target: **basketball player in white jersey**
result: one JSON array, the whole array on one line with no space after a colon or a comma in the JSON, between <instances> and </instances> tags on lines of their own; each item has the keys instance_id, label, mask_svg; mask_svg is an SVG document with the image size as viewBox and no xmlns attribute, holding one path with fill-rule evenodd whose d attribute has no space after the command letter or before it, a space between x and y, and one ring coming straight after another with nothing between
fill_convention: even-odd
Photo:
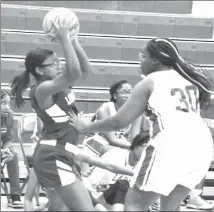
<instances>
[{"instance_id":1,"label":"basketball player in white jersey","mask_svg":"<svg viewBox=\"0 0 214 212\"><path fill-rule=\"evenodd\" d=\"M150 120L153 127L152 133L152 137L146 150L146 156L134 186L128 192L126 197L125 206L125 211L138 210L146 211L153 202L160 198L161 202L161 206L160 210L171 211L179 210L181 203L192 189L203 179L209 168L213 154L213 143L210 131L204 123L199 113L200 107L210 99L211 87L209 82L205 75L189 64L182 58L176 46L170 39L164 38L154 38L149 41L143 51L139 54L141 67L143 74L147 77L136 85L130 97L116 115L107 119L93 123L85 123L75 115L70 119L72 123L80 132L99 132L116 130L127 126L143 113L147 115Z\"/></svg>"},{"instance_id":2,"label":"basketball player in white jersey","mask_svg":"<svg viewBox=\"0 0 214 212\"><path fill-rule=\"evenodd\" d=\"M132 91L132 87L130 83L128 81L124 80L120 80L111 85L109 90L110 96L110 101L103 103L97 111L96 114L96 120L101 120L108 117L115 115L117 112L122 106L128 98L130 95ZM104 145L101 151L101 155L108 151L109 150L115 147L117 147L129 149L130 147L130 134L132 130L133 126L132 128L131 125L127 127L118 131L109 132L101 133L100 135L102 136L108 141L109 145Z\"/></svg>"}]
</instances>

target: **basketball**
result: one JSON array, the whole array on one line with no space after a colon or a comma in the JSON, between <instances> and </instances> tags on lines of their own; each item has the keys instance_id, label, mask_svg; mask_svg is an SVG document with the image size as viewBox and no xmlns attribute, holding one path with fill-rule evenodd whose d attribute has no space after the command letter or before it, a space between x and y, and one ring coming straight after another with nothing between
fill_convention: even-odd
<instances>
[{"instance_id":1,"label":"basketball","mask_svg":"<svg viewBox=\"0 0 214 212\"><path fill-rule=\"evenodd\" d=\"M64 26L69 28L69 36L71 40L75 38L79 31L80 26L78 17L76 15L71 9L65 8L53 8L46 14L43 20L43 30L46 35L51 41L55 40L57 41L56 33L53 24L53 22L57 24L59 20L63 25Z\"/></svg>"}]
</instances>

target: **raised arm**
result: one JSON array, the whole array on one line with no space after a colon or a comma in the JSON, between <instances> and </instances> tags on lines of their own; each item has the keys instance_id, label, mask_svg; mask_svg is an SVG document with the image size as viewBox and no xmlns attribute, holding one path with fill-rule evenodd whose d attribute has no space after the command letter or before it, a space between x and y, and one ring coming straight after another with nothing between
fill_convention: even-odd
<instances>
[{"instance_id":1,"label":"raised arm","mask_svg":"<svg viewBox=\"0 0 214 212\"><path fill-rule=\"evenodd\" d=\"M78 41L76 41L73 46L74 46L75 51L79 61L80 67L82 74L81 80L85 79L88 75L89 73L93 71L92 67L84 50ZM78 39L77 37L76 39Z\"/></svg>"},{"instance_id":2,"label":"raised arm","mask_svg":"<svg viewBox=\"0 0 214 212\"><path fill-rule=\"evenodd\" d=\"M81 71L80 64L73 46L78 44L76 43L78 43L77 39L73 39L72 43L69 37L69 30L68 28L64 28L60 22L59 22L57 26L54 22L53 24L55 28L59 38L64 54L66 61L65 70L61 74L57 75L54 79L45 81L38 86L35 93L36 99L40 101L38 102L42 102L45 100L50 96L58 92L63 90L71 85L73 85L81 76Z\"/></svg>"}]
</instances>

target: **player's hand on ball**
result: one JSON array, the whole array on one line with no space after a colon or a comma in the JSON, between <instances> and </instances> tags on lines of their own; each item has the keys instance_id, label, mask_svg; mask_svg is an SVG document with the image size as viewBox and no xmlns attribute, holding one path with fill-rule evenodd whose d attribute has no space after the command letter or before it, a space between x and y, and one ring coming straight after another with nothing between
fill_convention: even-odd
<instances>
[{"instance_id":1,"label":"player's hand on ball","mask_svg":"<svg viewBox=\"0 0 214 212\"><path fill-rule=\"evenodd\" d=\"M51 41L57 42L63 39L67 38L67 34L69 34L69 39L71 40L76 39L78 32L79 34L80 25L79 20L75 13L70 9L66 8L61 8L57 7L50 10L45 16L42 24L43 30L46 35L49 39Z\"/></svg>"},{"instance_id":2,"label":"player's hand on ball","mask_svg":"<svg viewBox=\"0 0 214 212\"><path fill-rule=\"evenodd\" d=\"M59 38L61 41L67 39L69 39L69 29L68 25L67 27L65 23L66 19L65 19L61 21L60 20L58 17L56 22L52 21L53 26L55 30L56 35L55 39Z\"/></svg>"}]
</instances>

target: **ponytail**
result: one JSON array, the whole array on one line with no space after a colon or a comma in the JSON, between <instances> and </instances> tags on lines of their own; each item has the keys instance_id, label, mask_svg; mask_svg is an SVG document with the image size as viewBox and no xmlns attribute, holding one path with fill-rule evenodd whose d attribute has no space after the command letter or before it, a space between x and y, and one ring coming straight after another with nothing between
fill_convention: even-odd
<instances>
[{"instance_id":1,"label":"ponytail","mask_svg":"<svg viewBox=\"0 0 214 212\"><path fill-rule=\"evenodd\" d=\"M199 100L201 107L203 107L208 104L210 100L210 96L213 92L211 91L212 87L210 82L208 79L208 78L203 70L201 72L195 67L184 60L183 58L179 57L177 61L173 66L174 69L187 80L189 81L197 87L199 91Z\"/></svg>"},{"instance_id":2,"label":"ponytail","mask_svg":"<svg viewBox=\"0 0 214 212\"><path fill-rule=\"evenodd\" d=\"M24 71L21 75L17 76L12 80L12 83L11 88L12 86L11 94L14 98L15 96L15 106L19 108L23 106L24 102L24 100L22 96L23 91L27 88L30 82L30 76L28 71Z\"/></svg>"},{"instance_id":3,"label":"ponytail","mask_svg":"<svg viewBox=\"0 0 214 212\"><path fill-rule=\"evenodd\" d=\"M204 71L198 69L193 65L184 60L179 53L177 47L174 42L167 38L157 38L150 40L147 45L147 48L152 56L157 59L165 65L168 65L173 67L178 73L197 87L199 91L199 100L201 107L205 106L210 100L210 95L214 93L213 91L211 91L212 87L209 79L206 75Z\"/></svg>"}]
</instances>

